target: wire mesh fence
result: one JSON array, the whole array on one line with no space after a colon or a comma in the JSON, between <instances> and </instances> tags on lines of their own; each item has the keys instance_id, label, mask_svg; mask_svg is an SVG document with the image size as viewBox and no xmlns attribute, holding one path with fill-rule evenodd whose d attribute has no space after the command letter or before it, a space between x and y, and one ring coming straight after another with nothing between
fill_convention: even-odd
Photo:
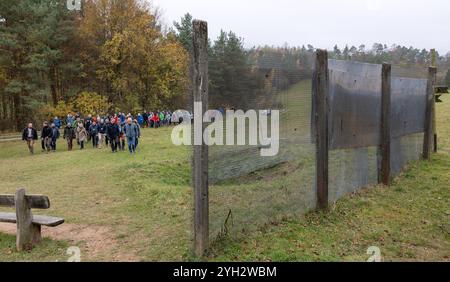
<instances>
[{"instance_id":1,"label":"wire mesh fence","mask_svg":"<svg viewBox=\"0 0 450 282\"><path fill-rule=\"evenodd\" d=\"M197 99L207 103L209 110L200 122L205 130L203 137L209 142L194 150L194 162L195 226L196 242L201 231L202 240L213 243L227 236L235 237L257 229L269 223L285 218L299 215L327 203L336 201L345 195L382 182L399 174L409 162L420 159L424 154L431 131L427 127L433 114L430 90L434 88L429 72L419 68L373 64L351 61L326 59L326 52L292 48L262 48L248 50L242 57L225 60L217 54L225 50L211 50L206 64L209 89L205 90L203 82L206 77L194 73L194 93L196 87L203 91L201 96L197 90ZM276 149L272 155L264 155L269 148Z\"/></svg>"},{"instance_id":2,"label":"wire mesh fence","mask_svg":"<svg viewBox=\"0 0 450 282\"><path fill-rule=\"evenodd\" d=\"M311 142L311 105L312 53L305 54L286 51L270 52L262 50L253 50L248 56L243 73L231 78L235 84L223 88L213 87L209 93L209 106L221 113L236 109L235 115L224 118L223 123L231 123L237 125L238 121L245 124L245 144L237 145L237 136L233 145L227 142L228 129L224 130L223 139L227 146L209 146L209 170L210 236L212 241L225 235L236 235L243 231L251 231L267 223L285 216L292 216L314 207L315 202L314 187L314 146ZM268 136L273 135L271 124L276 111L279 112L279 137L278 153L273 156L262 156L261 152L266 146L261 143L261 135L257 143L250 144L250 137L260 133L262 124L268 124ZM215 69L221 63L212 58L209 63L211 69ZM256 123L251 124L249 111L254 111L257 115ZM214 82L216 77L209 77Z\"/></svg>"}]
</instances>

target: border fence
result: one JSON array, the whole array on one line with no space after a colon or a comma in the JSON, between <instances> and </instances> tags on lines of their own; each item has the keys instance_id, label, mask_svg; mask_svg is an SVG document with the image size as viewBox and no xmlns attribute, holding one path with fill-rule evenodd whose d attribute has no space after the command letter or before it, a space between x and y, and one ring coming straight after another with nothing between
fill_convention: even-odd
<instances>
[{"instance_id":1,"label":"border fence","mask_svg":"<svg viewBox=\"0 0 450 282\"><path fill-rule=\"evenodd\" d=\"M240 95L231 95L210 87L209 67L213 62L215 66L221 65L208 56L208 39L207 22L194 21L193 48L193 102L202 102L204 113L210 108L230 108L244 110L280 110L280 148L277 157L260 157L261 145L221 146L193 145L194 230L194 251L197 256L202 256L216 241L225 236L236 236L289 216L295 216L314 209L327 209L329 205L345 195L366 187L381 183L389 186L391 182L411 160L430 160L434 144L435 131L433 121L435 106L434 89L436 81L436 68L432 67L410 75L411 70L397 71L398 67L387 64L378 65L359 62L328 59L327 51L317 50L309 56L297 57L292 54L274 55L261 50L255 53L249 65L251 76L233 78L238 87L232 90ZM207 129L208 123L203 121L201 125L202 133Z\"/></svg>"}]
</instances>

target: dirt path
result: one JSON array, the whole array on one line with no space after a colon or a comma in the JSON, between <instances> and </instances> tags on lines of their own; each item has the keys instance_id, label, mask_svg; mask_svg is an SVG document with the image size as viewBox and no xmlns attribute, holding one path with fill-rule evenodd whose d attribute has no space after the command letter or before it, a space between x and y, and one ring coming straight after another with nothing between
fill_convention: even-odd
<instances>
[{"instance_id":1,"label":"dirt path","mask_svg":"<svg viewBox=\"0 0 450 282\"><path fill-rule=\"evenodd\" d=\"M116 239L114 234L109 228L101 226L93 226L69 224L64 224L55 228L49 228L43 227L42 232L42 236L55 240L66 241L73 245L78 247L81 249L82 259L83 261L83 253L86 260L102 260L102 258L107 257L112 261L127 262L140 261L139 257L133 253L124 253L122 249L119 254L117 252L117 248L119 244ZM16 227L14 224L0 223L0 232L13 235L16 235Z\"/></svg>"}]
</instances>

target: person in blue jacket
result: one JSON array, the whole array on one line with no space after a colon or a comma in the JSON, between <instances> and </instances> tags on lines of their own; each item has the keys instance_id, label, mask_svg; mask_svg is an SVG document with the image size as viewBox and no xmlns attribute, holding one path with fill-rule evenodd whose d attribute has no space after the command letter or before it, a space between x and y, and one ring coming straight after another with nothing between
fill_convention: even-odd
<instances>
[{"instance_id":1,"label":"person in blue jacket","mask_svg":"<svg viewBox=\"0 0 450 282\"><path fill-rule=\"evenodd\" d=\"M137 117L137 121L140 127L143 127L144 119L144 118L141 114L140 112Z\"/></svg>"},{"instance_id":2,"label":"person in blue jacket","mask_svg":"<svg viewBox=\"0 0 450 282\"><path fill-rule=\"evenodd\" d=\"M56 150L57 141L60 137L60 133L59 129L54 122L53 124L52 122L51 127L52 132L51 139L51 144L50 142L51 149L54 153Z\"/></svg>"},{"instance_id":3,"label":"person in blue jacket","mask_svg":"<svg viewBox=\"0 0 450 282\"><path fill-rule=\"evenodd\" d=\"M61 120L57 117L55 117L53 121L53 124L55 124L56 128L60 129L62 125Z\"/></svg>"},{"instance_id":4,"label":"person in blue jacket","mask_svg":"<svg viewBox=\"0 0 450 282\"><path fill-rule=\"evenodd\" d=\"M136 150L136 139L138 136L138 129L136 125L135 123L134 125L132 118L128 118L126 125L124 127L124 131L127 141L130 154L135 154Z\"/></svg>"}]
</instances>

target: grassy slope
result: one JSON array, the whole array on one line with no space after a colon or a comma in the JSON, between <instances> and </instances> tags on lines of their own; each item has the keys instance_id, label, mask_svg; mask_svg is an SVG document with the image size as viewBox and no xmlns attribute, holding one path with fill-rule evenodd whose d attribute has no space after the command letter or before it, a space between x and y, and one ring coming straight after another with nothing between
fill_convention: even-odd
<instances>
[{"instance_id":1,"label":"grassy slope","mask_svg":"<svg viewBox=\"0 0 450 282\"><path fill-rule=\"evenodd\" d=\"M79 151L65 152L64 140L59 142L60 151L53 154L40 153L30 157L23 142L0 142L0 193L13 193L17 187L26 187L29 193L49 195L53 207L44 214L66 217L67 224L106 226L112 230L112 236L118 243L111 253L101 253L94 256L83 254L86 260L111 260L114 256L123 252L133 252L140 258L148 260L182 260L186 255L186 250L190 244L191 196L189 182L190 171L188 153L185 148L172 146L169 128L154 130L144 130L144 138L136 156L131 156L126 152L113 154L107 149L100 150L89 148L83 152ZM68 244L47 243L35 250L28 256L14 252L14 238L0 234L0 261L25 260L37 260L50 261L66 259L65 249L60 247ZM1 209L6 212L11 209ZM46 245L53 250L47 250Z\"/></svg>"},{"instance_id":2,"label":"grassy slope","mask_svg":"<svg viewBox=\"0 0 450 282\"><path fill-rule=\"evenodd\" d=\"M26 146L20 142L0 142L0 193L12 193L17 187L24 186L32 193L42 193L50 196L53 206L44 214L64 216L69 224L96 225L109 227L118 243L111 252L93 255L82 253L84 260L111 260L119 254L132 251L139 260L177 260L188 259L187 250L190 245L191 204L192 200L189 187L189 168L188 153L185 149L172 146L170 142L170 129L145 130L140 153L132 157L125 153L114 155L105 150L101 151L90 149L84 152L59 152L51 155L41 154L31 157L26 152ZM374 245L379 246L386 260L448 260L450 245L449 175L447 171L450 164L450 98L439 106L440 153L431 164L423 163L416 164L390 188L379 187L342 199L328 214L309 214L303 218L282 222L276 226L270 225L248 236L244 240L240 237L219 242L211 260L279 260L365 260L367 247ZM301 175L293 172L292 166L288 165L211 187L213 228L227 212L225 203L232 207L238 220L240 203L252 198L272 201L271 208L281 211L298 211L292 204L304 199L304 194L286 193L274 203L269 187L297 187L289 183L301 183ZM30 253L19 254L14 251L14 237L0 234L0 261L61 261L67 259L66 248L74 243L47 240ZM261 218L260 210L270 214L272 210L260 205L261 201L254 201L246 208L255 222ZM303 164L294 164L294 171ZM83 247L83 242L78 242L79 246Z\"/></svg>"},{"instance_id":3,"label":"grassy slope","mask_svg":"<svg viewBox=\"0 0 450 282\"><path fill-rule=\"evenodd\" d=\"M362 261L368 260L367 249L371 246L378 246L385 261L450 261L450 99L449 95L443 99L444 103L438 104L439 153L433 157L433 162L418 162L410 165L403 175L396 179L392 187L376 187L342 199L326 213L310 213L300 219L288 220L276 225L266 227L242 240L229 240L223 244L223 253L214 259L220 261Z\"/></svg>"}]
</instances>

